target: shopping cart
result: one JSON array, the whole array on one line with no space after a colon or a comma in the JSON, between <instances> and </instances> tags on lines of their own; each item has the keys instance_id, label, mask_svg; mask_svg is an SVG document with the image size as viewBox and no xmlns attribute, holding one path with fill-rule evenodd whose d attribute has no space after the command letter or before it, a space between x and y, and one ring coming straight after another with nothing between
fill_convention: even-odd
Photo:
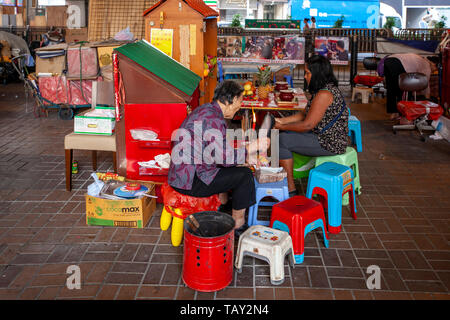
<instances>
[{"instance_id":1,"label":"shopping cart","mask_svg":"<svg viewBox=\"0 0 450 320\"><path fill-rule=\"evenodd\" d=\"M72 120L76 109L83 108L90 108L92 104L78 104L56 103L42 96L39 87L37 79L34 74L28 73L25 62L27 58L27 55L20 55L12 59L13 65L18 74L21 81L23 81L25 93L26 105L26 112L29 112L28 105L30 99L34 101L33 110L35 117L48 116L49 109L57 109L59 117L64 120Z\"/></svg>"}]
</instances>

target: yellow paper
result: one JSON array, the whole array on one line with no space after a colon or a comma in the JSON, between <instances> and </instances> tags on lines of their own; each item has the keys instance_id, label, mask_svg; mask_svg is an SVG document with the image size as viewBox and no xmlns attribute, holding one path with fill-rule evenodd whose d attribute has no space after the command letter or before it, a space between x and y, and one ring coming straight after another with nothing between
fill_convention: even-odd
<instances>
[{"instance_id":1,"label":"yellow paper","mask_svg":"<svg viewBox=\"0 0 450 320\"><path fill-rule=\"evenodd\" d=\"M167 29L151 28L151 32L150 41L152 45L153 45L169 56L172 57L173 43L173 29Z\"/></svg>"},{"instance_id":2,"label":"yellow paper","mask_svg":"<svg viewBox=\"0 0 450 320\"><path fill-rule=\"evenodd\" d=\"M195 55L196 53L196 25L194 24L190 24L190 55Z\"/></svg>"}]
</instances>

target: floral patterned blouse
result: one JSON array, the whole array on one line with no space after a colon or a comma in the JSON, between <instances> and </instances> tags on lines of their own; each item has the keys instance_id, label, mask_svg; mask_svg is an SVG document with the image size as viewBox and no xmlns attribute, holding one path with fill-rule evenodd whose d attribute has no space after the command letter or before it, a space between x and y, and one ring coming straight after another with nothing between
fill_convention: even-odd
<instances>
[{"instance_id":1,"label":"floral patterned blouse","mask_svg":"<svg viewBox=\"0 0 450 320\"><path fill-rule=\"evenodd\" d=\"M345 153L348 142L348 124L349 112L347 107L345 107L345 102L342 94L337 87L330 83L323 89L331 92L333 96L333 102L327 109L322 119L312 131L317 134L320 145L326 150L335 154L341 154ZM322 131L327 125L332 122L334 118L338 115L342 108L346 108L332 126L323 132ZM311 101L315 98L315 93L308 102L304 113L308 113L311 106Z\"/></svg>"}]
</instances>

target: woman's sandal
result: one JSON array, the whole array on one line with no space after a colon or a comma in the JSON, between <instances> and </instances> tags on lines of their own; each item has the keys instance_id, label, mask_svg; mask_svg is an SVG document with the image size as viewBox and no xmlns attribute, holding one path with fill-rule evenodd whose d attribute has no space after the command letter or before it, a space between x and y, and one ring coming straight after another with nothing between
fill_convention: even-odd
<instances>
[{"instance_id":1,"label":"woman's sandal","mask_svg":"<svg viewBox=\"0 0 450 320\"><path fill-rule=\"evenodd\" d=\"M242 226L234 230L235 234L235 239L239 238L249 227L247 223L244 223Z\"/></svg>"}]
</instances>

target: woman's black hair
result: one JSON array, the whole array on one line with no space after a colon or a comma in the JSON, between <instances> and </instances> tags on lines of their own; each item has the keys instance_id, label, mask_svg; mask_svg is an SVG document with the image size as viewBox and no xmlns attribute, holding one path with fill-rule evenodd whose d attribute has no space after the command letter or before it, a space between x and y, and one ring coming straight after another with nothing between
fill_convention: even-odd
<instances>
[{"instance_id":1,"label":"woman's black hair","mask_svg":"<svg viewBox=\"0 0 450 320\"><path fill-rule=\"evenodd\" d=\"M314 55L306 60L306 64L308 68L311 73L311 79L308 88L309 92L313 94L326 87L327 84L332 84L338 87L338 81L334 75L332 67L328 59L320 55Z\"/></svg>"},{"instance_id":2,"label":"woman's black hair","mask_svg":"<svg viewBox=\"0 0 450 320\"><path fill-rule=\"evenodd\" d=\"M427 59L437 65L438 63L439 65L440 60L439 62L439 57L437 56L427 56Z\"/></svg>"},{"instance_id":3,"label":"woman's black hair","mask_svg":"<svg viewBox=\"0 0 450 320\"><path fill-rule=\"evenodd\" d=\"M217 85L215 89L213 98L213 102L218 101L224 104L228 103L231 104L233 103L234 97L239 97L242 93L244 90L242 86L238 83L232 80L224 80Z\"/></svg>"}]
</instances>

